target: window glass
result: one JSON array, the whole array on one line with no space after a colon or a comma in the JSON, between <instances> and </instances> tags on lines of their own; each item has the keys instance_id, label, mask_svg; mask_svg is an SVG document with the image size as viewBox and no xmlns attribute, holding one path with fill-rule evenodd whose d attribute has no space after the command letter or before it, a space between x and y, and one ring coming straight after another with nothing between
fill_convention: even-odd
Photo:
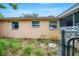
<instances>
[{"instance_id":1,"label":"window glass","mask_svg":"<svg viewBox=\"0 0 79 59\"><path fill-rule=\"evenodd\" d=\"M19 25L18 27L18 22L12 22L12 29L18 29Z\"/></svg>"},{"instance_id":2,"label":"window glass","mask_svg":"<svg viewBox=\"0 0 79 59\"><path fill-rule=\"evenodd\" d=\"M57 27L57 21L50 21L49 24L49 29L56 29Z\"/></svg>"},{"instance_id":3,"label":"window glass","mask_svg":"<svg viewBox=\"0 0 79 59\"><path fill-rule=\"evenodd\" d=\"M66 26L73 26L73 21L66 21Z\"/></svg>"},{"instance_id":4,"label":"window glass","mask_svg":"<svg viewBox=\"0 0 79 59\"><path fill-rule=\"evenodd\" d=\"M32 21L32 27L39 27L39 21Z\"/></svg>"}]
</instances>

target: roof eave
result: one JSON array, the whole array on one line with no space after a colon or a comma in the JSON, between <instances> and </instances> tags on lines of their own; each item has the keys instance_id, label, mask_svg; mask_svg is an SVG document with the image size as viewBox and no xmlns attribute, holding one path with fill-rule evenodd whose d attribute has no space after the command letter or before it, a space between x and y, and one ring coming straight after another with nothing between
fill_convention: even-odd
<instances>
[{"instance_id":1,"label":"roof eave","mask_svg":"<svg viewBox=\"0 0 79 59\"><path fill-rule=\"evenodd\" d=\"M56 17L64 17L74 13L78 11L79 11L79 3L78 3L74 5L70 8L65 11ZM77 11L77 9L78 9L78 10Z\"/></svg>"}]
</instances>

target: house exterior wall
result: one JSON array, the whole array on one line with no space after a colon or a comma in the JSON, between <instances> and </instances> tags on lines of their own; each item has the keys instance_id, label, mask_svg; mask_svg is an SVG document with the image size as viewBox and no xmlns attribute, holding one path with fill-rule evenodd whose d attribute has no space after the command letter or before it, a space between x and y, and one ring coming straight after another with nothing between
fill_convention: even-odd
<instances>
[{"instance_id":1,"label":"house exterior wall","mask_svg":"<svg viewBox=\"0 0 79 59\"><path fill-rule=\"evenodd\" d=\"M0 24L0 37L1 37L2 25L1 27L2 23L1 21Z\"/></svg>"},{"instance_id":2,"label":"house exterior wall","mask_svg":"<svg viewBox=\"0 0 79 59\"><path fill-rule=\"evenodd\" d=\"M12 29L12 21L2 21L0 22L1 24L0 34L2 34L0 36L3 37L7 37L20 38L50 38L59 39L60 37L60 31L58 30L50 30L49 27L49 21L45 20L41 20L40 23L40 27L32 27L32 21L31 20L27 21L28 20L24 21L18 21L19 23L19 28L17 29ZM59 24L57 24L58 29L59 28Z\"/></svg>"}]
</instances>

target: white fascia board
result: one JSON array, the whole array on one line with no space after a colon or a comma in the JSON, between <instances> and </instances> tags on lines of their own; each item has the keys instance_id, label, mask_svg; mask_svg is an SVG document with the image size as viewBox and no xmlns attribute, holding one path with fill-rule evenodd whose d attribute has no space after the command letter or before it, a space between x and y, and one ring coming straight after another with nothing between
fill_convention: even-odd
<instances>
[{"instance_id":1,"label":"white fascia board","mask_svg":"<svg viewBox=\"0 0 79 59\"><path fill-rule=\"evenodd\" d=\"M62 13L59 15L57 16L60 17L64 17L71 14L76 13L74 12L79 11L76 9L79 9L79 4L78 3L76 4Z\"/></svg>"}]
</instances>

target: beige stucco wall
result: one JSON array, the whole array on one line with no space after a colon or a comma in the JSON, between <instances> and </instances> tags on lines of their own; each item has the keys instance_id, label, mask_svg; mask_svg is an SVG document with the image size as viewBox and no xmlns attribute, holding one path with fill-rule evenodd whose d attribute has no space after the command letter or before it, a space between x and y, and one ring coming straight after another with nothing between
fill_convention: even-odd
<instances>
[{"instance_id":1,"label":"beige stucco wall","mask_svg":"<svg viewBox=\"0 0 79 59\"><path fill-rule=\"evenodd\" d=\"M0 30L0 36L7 37L21 38L54 38L58 39L60 37L60 33L59 30L50 30L49 27L49 21L45 21L45 20L40 21L40 27L32 27L32 21L30 20L28 21L19 21L19 29L14 29L16 30L12 29L11 25L12 27L11 22L12 21L4 21L0 22L1 23ZM58 26L59 28L59 25Z\"/></svg>"},{"instance_id":2,"label":"beige stucco wall","mask_svg":"<svg viewBox=\"0 0 79 59\"><path fill-rule=\"evenodd\" d=\"M2 27L1 29L2 26L1 25L2 23L0 21L0 38L1 36L1 31Z\"/></svg>"}]
</instances>

